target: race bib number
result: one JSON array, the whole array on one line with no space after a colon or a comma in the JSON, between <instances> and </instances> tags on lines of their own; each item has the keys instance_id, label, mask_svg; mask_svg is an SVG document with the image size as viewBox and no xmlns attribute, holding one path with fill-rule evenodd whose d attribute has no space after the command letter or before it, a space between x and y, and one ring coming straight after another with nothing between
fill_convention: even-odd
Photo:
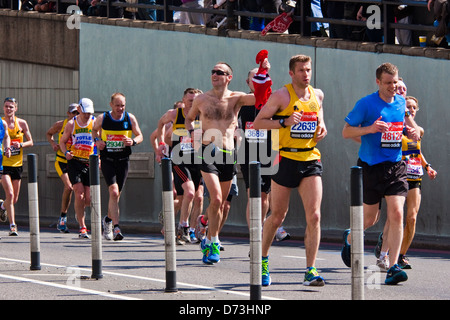
<instances>
[{"instance_id":1,"label":"race bib number","mask_svg":"<svg viewBox=\"0 0 450 320\"><path fill-rule=\"evenodd\" d=\"M402 138L403 126L403 122L389 122L388 125L388 130L381 135L381 147L384 148L401 148Z\"/></svg>"},{"instance_id":2,"label":"race bib number","mask_svg":"<svg viewBox=\"0 0 450 320\"><path fill-rule=\"evenodd\" d=\"M107 150L110 152L118 152L123 150L125 146L124 137L124 135L120 135L108 134L107 136L107 140L105 141Z\"/></svg>"},{"instance_id":3,"label":"race bib number","mask_svg":"<svg viewBox=\"0 0 450 320\"><path fill-rule=\"evenodd\" d=\"M423 168L421 163L421 159L417 157L410 157L407 161L407 178L412 179L419 179L422 175L423 177Z\"/></svg>"},{"instance_id":4,"label":"race bib number","mask_svg":"<svg viewBox=\"0 0 450 320\"><path fill-rule=\"evenodd\" d=\"M193 144L193 139L189 137L181 137L180 148L182 152L186 154L191 153L194 151Z\"/></svg>"},{"instance_id":5,"label":"race bib number","mask_svg":"<svg viewBox=\"0 0 450 320\"><path fill-rule=\"evenodd\" d=\"M304 112L302 116L301 121L297 124L291 126L290 135L292 138L301 139L310 139L314 137L315 132L317 128L317 113L315 112Z\"/></svg>"},{"instance_id":6,"label":"race bib number","mask_svg":"<svg viewBox=\"0 0 450 320\"><path fill-rule=\"evenodd\" d=\"M93 152L93 147L92 147L88 145L75 145L72 151L74 157L79 158L84 160L89 159L89 157Z\"/></svg>"},{"instance_id":7,"label":"race bib number","mask_svg":"<svg viewBox=\"0 0 450 320\"><path fill-rule=\"evenodd\" d=\"M89 133L85 133L87 134L78 134L74 142L75 142L72 146L72 153L74 157L84 160L88 160L90 155L93 154L94 146L91 134Z\"/></svg>"},{"instance_id":8,"label":"race bib number","mask_svg":"<svg viewBox=\"0 0 450 320\"><path fill-rule=\"evenodd\" d=\"M245 131L245 137L248 141L250 143L260 143L268 139L268 134L267 130L258 130L254 129L253 122L246 122Z\"/></svg>"},{"instance_id":9,"label":"race bib number","mask_svg":"<svg viewBox=\"0 0 450 320\"><path fill-rule=\"evenodd\" d=\"M20 139L11 139L11 156L19 155L20 153L20 147L18 148L16 148L12 146L14 142L16 142L20 144Z\"/></svg>"}]
</instances>

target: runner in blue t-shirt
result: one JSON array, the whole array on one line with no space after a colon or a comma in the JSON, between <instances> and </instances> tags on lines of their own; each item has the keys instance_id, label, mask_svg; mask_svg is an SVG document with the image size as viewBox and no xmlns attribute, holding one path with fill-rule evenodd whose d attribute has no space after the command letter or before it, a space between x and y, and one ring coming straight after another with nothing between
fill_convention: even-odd
<instances>
[{"instance_id":1,"label":"runner in blue t-shirt","mask_svg":"<svg viewBox=\"0 0 450 320\"><path fill-rule=\"evenodd\" d=\"M400 161L402 156L401 151L401 140L403 129L403 125L405 110L405 100L401 95L396 95L391 103L386 102L380 97L379 90L359 100L352 111L348 115L345 119L349 126L358 127L369 127L377 121L386 123L388 127L387 132L378 132L366 134L361 136L361 146L359 152L360 159L370 165L374 165L385 161L396 162Z\"/></svg>"},{"instance_id":2,"label":"runner in blue t-shirt","mask_svg":"<svg viewBox=\"0 0 450 320\"><path fill-rule=\"evenodd\" d=\"M406 165L401 159L401 140L404 129L410 138L418 139L417 126L405 111L405 99L395 93L398 80L398 68L390 63L384 63L376 69L376 80L379 90L359 100L345 119L346 123L342 133L344 138L361 139L361 146L359 152L358 166L362 167L363 177L364 230L372 226L379 220L379 206L381 199L385 198L387 206L387 218L390 224L388 239L389 243L390 255L394 257L398 256L402 240L403 226L403 208L408 189L406 177ZM396 284L407 279L406 272L399 268L395 259L390 263L385 282L387 284ZM345 230L344 235L344 247L341 252L345 265L350 266L350 248L348 237L350 230Z\"/></svg>"},{"instance_id":3,"label":"runner in blue t-shirt","mask_svg":"<svg viewBox=\"0 0 450 320\"><path fill-rule=\"evenodd\" d=\"M3 147L3 152L0 151L0 178L3 171L3 156L6 156L8 159L11 155L10 140L10 138L5 120L1 120L0 131L0 143ZM0 199L0 222L4 222L7 220L7 216L6 209L2 208L2 207L4 200ZM15 103L15 99L13 98L5 98L4 103L8 102L12 102Z\"/></svg>"}]
</instances>

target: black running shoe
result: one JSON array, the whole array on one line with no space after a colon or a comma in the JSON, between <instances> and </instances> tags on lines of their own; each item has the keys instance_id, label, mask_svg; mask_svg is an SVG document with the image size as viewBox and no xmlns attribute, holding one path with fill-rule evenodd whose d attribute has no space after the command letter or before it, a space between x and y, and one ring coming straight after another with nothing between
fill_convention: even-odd
<instances>
[{"instance_id":1,"label":"black running shoe","mask_svg":"<svg viewBox=\"0 0 450 320\"><path fill-rule=\"evenodd\" d=\"M401 269L396 263L394 266L393 266L388 270L385 282L386 285L395 285L408 279L406 272Z\"/></svg>"},{"instance_id":2,"label":"black running shoe","mask_svg":"<svg viewBox=\"0 0 450 320\"><path fill-rule=\"evenodd\" d=\"M398 264L401 269L412 269L412 267L409 263L409 259L405 256L401 254L400 253L398 260Z\"/></svg>"},{"instance_id":3,"label":"black running shoe","mask_svg":"<svg viewBox=\"0 0 450 320\"><path fill-rule=\"evenodd\" d=\"M347 267L351 267L351 245L348 243L347 238L351 231L352 230L348 229L344 231L343 237L344 245L341 252L341 257L344 263Z\"/></svg>"},{"instance_id":4,"label":"black running shoe","mask_svg":"<svg viewBox=\"0 0 450 320\"><path fill-rule=\"evenodd\" d=\"M380 257L381 248L383 243L383 233L381 232L378 238L378 241L376 245L374 251L374 253L377 259L378 258Z\"/></svg>"}]
</instances>

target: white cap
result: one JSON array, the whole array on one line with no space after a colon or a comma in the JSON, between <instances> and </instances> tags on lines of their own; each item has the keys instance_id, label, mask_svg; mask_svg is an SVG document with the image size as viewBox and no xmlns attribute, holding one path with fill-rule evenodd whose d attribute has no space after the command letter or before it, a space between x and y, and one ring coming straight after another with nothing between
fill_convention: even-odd
<instances>
[{"instance_id":1,"label":"white cap","mask_svg":"<svg viewBox=\"0 0 450 320\"><path fill-rule=\"evenodd\" d=\"M89 113L93 114L94 112L94 105L91 99L87 98L83 98L79 101L79 105L81 109L82 114L83 113Z\"/></svg>"}]
</instances>

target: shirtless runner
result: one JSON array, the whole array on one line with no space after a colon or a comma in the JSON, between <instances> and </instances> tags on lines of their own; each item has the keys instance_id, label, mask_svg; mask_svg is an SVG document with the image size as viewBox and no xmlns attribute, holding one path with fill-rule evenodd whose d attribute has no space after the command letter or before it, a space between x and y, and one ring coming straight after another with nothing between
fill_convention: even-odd
<instances>
[{"instance_id":1,"label":"shirtless runner","mask_svg":"<svg viewBox=\"0 0 450 320\"><path fill-rule=\"evenodd\" d=\"M228 196L233 176L236 172L234 141L234 134L238 123L237 116L241 106L255 104L255 95L229 90L228 86L233 77L231 66L224 62L218 62L211 71L211 77L212 89L196 97L192 107L186 117L186 128L192 135L193 131L193 122L198 114L202 125L201 148L197 149L200 164L202 176L210 195L210 201L207 211L209 224L207 236L201 243L203 255L202 261L207 264L218 263L220 259L219 227L222 217L222 206Z\"/></svg>"}]
</instances>

